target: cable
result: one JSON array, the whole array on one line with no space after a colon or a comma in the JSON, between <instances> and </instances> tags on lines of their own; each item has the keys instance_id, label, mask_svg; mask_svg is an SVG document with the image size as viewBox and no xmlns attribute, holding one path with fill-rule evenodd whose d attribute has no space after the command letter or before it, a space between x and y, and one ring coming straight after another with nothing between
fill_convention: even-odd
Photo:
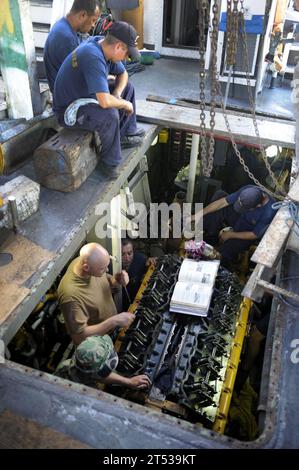
<instances>
[{"instance_id":1,"label":"cable","mask_svg":"<svg viewBox=\"0 0 299 470\"><path fill-rule=\"evenodd\" d=\"M127 72L128 72L129 77L133 75L135 73L141 72L141 71L145 70L145 66L141 64L138 62L128 62L124 64Z\"/></svg>"},{"instance_id":2,"label":"cable","mask_svg":"<svg viewBox=\"0 0 299 470\"><path fill-rule=\"evenodd\" d=\"M114 20L111 13L103 13L99 18L97 21L93 31L93 36L106 36L109 30L113 24ZM127 72L128 72L129 77L133 75L135 73L145 70L145 66L141 64L138 62L123 62Z\"/></svg>"},{"instance_id":3,"label":"cable","mask_svg":"<svg viewBox=\"0 0 299 470\"><path fill-rule=\"evenodd\" d=\"M287 300L285 298L281 293L278 297L280 301L289 307L293 308L294 309L299 311L299 304L295 305L290 302Z\"/></svg>"},{"instance_id":4,"label":"cable","mask_svg":"<svg viewBox=\"0 0 299 470\"><path fill-rule=\"evenodd\" d=\"M298 237L299 235L299 209L298 204L293 201L289 199L285 199L284 201L280 202L276 202L272 204L272 209L276 210L281 208L283 207L287 207L289 211L291 217L286 220L287 226L290 219L294 224L294 231Z\"/></svg>"},{"instance_id":5,"label":"cable","mask_svg":"<svg viewBox=\"0 0 299 470\"><path fill-rule=\"evenodd\" d=\"M103 13L101 15L97 21L92 34L94 36L105 36L112 25L114 21L112 15L109 13Z\"/></svg>"}]
</instances>

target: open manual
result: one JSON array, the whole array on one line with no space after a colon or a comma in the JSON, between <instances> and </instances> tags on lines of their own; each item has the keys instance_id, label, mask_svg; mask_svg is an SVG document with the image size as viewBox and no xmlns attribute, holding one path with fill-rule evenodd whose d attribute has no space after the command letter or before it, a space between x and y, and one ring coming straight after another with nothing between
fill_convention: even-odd
<instances>
[{"instance_id":1,"label":"open manual","mask_svg":"<svg viewBox=\"0 0 299 470\"><path fill-rule=\"evenodd\" d=\"M220 262L219 260L209 261L197 261L189 259L185 259L181 266L178 279L170 303L170 311L172 312L183 313L192 315L207 316L213 292L213 290Z\"/></svg>"}]
</instances>

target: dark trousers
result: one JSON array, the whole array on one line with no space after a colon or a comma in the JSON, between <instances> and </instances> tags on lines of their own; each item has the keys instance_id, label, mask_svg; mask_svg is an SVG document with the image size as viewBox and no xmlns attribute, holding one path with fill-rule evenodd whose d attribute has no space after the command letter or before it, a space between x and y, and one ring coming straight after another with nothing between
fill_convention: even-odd
<instances>
[{"instance_id":1,"label":"dark trousers","mask_svg":"<svg viewBox=\"0 0 299 470\"><path fill-rule=\"evenodd\" d=\"M206 242L212 245L218 245L219 241L218 234L223 228L229 226L234 227L235 224L240 216L237 212L235 212L232 205L228 205L228 206L213 213L207 215L203 217L204 238ZM244 252L254 242L251 240L246 240L232 239L224 242L218 249L222 256L224 265L226 261L230 263L236 259L240 253ZM228 194L221 190L216 191L211 200L213 202L227 196Z\"/></svg>"},{"instance_id":2,"label":"dark trousers","mask_svg":"<svg viewBox=\"0 0 299 470\"><path fill-rule=\"evenodd\" d=\"M136 117L135 91L132 84L129 82L122 95L125 100L129 101L133 104L134 112L130 117L122 110L117 110L113 108L108 109L104 109L95 104L88 104L79 108L75 125L70 127L65 124L63 114L57 116L61 126L66 128L87 130L93 132L97 132L100 138L101 144L101 160L106 164L112 166L118 165L121 161L121 152L120 139L126 135L134 134L137 128ZM109 89L113 92L113 84Z\"/></svg>"}]
</instances>

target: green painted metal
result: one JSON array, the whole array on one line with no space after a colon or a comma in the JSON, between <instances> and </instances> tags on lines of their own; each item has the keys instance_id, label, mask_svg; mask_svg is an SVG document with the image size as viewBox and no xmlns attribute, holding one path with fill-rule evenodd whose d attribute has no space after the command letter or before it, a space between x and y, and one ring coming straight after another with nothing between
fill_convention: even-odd
<instances>
[{"instance_id":1,"label":"green painted metal","mask_svg":"<svg viewBox=\"0 0 299 470\"><path fill-rule=\"evenodd\" d=\"M0 64L1 68L16 68L23 71L27 71L28 69L25 53L21 23L19 4L19 0L0 0Z\"/></svg>"}]
</instances>

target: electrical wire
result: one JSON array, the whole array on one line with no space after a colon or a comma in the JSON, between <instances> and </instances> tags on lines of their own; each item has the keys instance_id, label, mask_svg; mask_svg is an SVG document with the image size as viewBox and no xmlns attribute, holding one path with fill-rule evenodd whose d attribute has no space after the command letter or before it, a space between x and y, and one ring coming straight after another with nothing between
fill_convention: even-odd
<instances>
[{"instance_id":1,"label":"electrical wire","mask_svg":"<svg viewBox=\"0 0 299 470\"><path fill-rule=\"evenodd\" d=\"M113 24L114 21L112 15L108 13L103 13L99 18L96 23L92 34L94 36L105 36Z\"/></svg>"},{"instance_id":2,"label":"electrical wire","mask_svg":"<svg viewBox=\"0 0 299 470\"><path fill-rule=\"evenodd\" d=\"M283 200L285 201L280 202L276 202L272 204L272 209L276 210L284 207L288 208L290 215L290 216L286 221L287 226L289 221L291 220L294 224L294 225L293 229L297 236L299 236L299 208L298 204L291 200L287 199Z\"/></svg>"},{"instance_id":3,"label":"electrical wire","mask_svg":"<svg viewBox=\"0 0 299 470\"><path fill-rule=\"evenodd\" d=\"M127 72L130 78L134 73L142 72L141 71L145 70L145 65L139 64L141 63L134 61L136 62L127 62L124 64Z\"/></svg>"},{"instance_id":4,"label":"electrical wire","mask_svg":"<svg viewBox=\"0 0 299 470\"><path fill-rule=\"evenodd\" d=\"M106 36L109 30L115 21L110 13L103 13L97 21L93 31L93 36ZM133 75L135 73L141 72L141 71L145 70L145 66L135 61L130 62L124 61L123 63L127 72L128 72L129 77Z\"/></svg>"}]
</instances>

